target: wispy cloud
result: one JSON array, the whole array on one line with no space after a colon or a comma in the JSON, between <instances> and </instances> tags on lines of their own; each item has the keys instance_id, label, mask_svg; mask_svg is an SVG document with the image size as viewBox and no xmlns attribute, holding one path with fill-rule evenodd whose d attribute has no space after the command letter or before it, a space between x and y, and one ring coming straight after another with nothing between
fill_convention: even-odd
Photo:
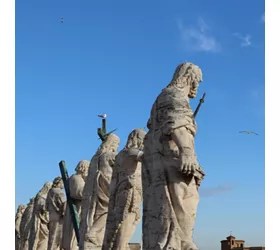
<instances>
[{"instance_id":1,"label":"wispy cloud","mask_svg":"<svg viewBox=\"0 0 280 250\"><path fill-rule=\"evenodd\" d=\"M223 193L230 192L233 188L232 186L228 185L221 185L221 186L206 188L201 188L199 191L201 197L209 197L218 195Z\"/></svg>"},{"instance_id":2,"label":"wispy cloud","mask_svg":"<svg viewBox=\"0 0 280 250\"><path fill-rule=\"evenodd\" d=\"M265 97L264 92L265 94L265 88L264 84L256 84L254 87L248 90L248 97L245 104L246 108L246 109L243 110L249 113L248 114L253 115L259 118L263 119L265 114Z\"/></svg>"},{"instance_id":3,"label":"wispy cloud","mask_svg":"<svg viewBox=\"0 0 280 250\"><path fill-rule=\"evenodd\" d=\"M194 26L184 26L181 20L177 21L178 28L180 32L181 39L184 44L185 48L188 50L196 51L213 52L220 52L221 50L221 46L217 40L214 36L210 34L210 28L202 18L198 18L197 24L194 28Z\"/></svg>"},{"instance_id":4,"label":"wispy cloud","mask_svg":"<svg viewBox=\"0 0 280 250\"><path fill-rule=\"evenodd\" d=\"M265 20L265 13L263 13L261 17L261 22L263 22L264 24Z\"/></svg>"},{"instance_id":5,"label":"wispy cloud","mask_svg":"<svg viewBox=\"0 0 280 250\"><path fill-rule=\"evenodd\" d=\"M241 39L241 47L247 47L252 45L251 39L251 35L248 34L244 36L239 33L235 33L232 35L236 36L240 41Z\"/></svg>"},{"instance_id":6,"label":"wispy cloud","mask_svg":"<svg viewBox=\"0 0 280 250\"><path fill-rule=\"evenodd\" d=\"M262 96L263 93L264 92L259 89L261 88L253 88L252 90L251 88L250 95L253 100L258 100L258 102L260 98L264 96Z\"/></svg>"}]
</instances>

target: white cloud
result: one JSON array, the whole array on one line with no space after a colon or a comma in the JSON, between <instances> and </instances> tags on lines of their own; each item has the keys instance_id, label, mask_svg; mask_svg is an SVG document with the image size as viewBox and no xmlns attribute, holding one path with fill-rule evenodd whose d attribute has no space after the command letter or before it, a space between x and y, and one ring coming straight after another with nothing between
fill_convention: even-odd
<instances>
[{"instance_id":1,"label":"white cloud","mask_svg":"<svg viewBox=\"0 0 280 250\"><path fill-rule=\"evenodd\" d=\"M240 41L241 39L241 47L247 47L252 45L251 38L250 34L249 36L248 34L244 36L238 33L235 33L234 36L236 36Z\"/></svg>"},{"instance_id":2,"label":"white cloud","mask_svg":"<svg viewBox=\"0 0 280 250\"><path fill-rule=\"evenodd\" d=\"M213 35L210 34L210 29L209 27L202 18L199 18L196 27L187 27L183 25L182 21L179 20L177 23L180 33L181 39L184 44L185 48L188 50L198 51L213 52L220 52L221 50L221 46Z\"/></svg>"}]
</instances>

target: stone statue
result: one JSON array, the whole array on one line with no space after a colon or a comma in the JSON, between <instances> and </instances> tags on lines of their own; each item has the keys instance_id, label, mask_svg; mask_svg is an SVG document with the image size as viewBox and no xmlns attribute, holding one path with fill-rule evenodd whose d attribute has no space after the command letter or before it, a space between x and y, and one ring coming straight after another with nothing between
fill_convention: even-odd
<instances>
[{"instance_id":1,"label":"stone statue","mask_svg":"<svg viewBox=\"0 0 280 250\"><path fill-rule=\"evenodd\" d=\"M82 207L80 227L80 249L93 249L96 247L101 247L103 242L106 221L107 217L109 200L109 190L112 174L112 169L114 165L116 155L120 140L119 137L114 134L109 134L103 142L91 160L89 171L83 192Z\"/></svg>"},{"instance_id":2,"label":"stone statue","mask_svg":"<svg viewBox=\"0 0 280 250\"><path fill-rule=\"evenodd\" d=\"M116 157L115 165L113 171L113 175L111 185L109 208L104 239L103 243L102 250L129 250L130 248L128 244L140 220L140 205L142 201L142 191L141 168L141 157L143 153L143 143L146 132L141 129L135 129L129 134L126 146L124 148Z\"/></svg>"},{"instance_id":3,"label":"stone statue","mask_svg":"<svg viewBox=\"0 0 280 250\"><path fill-rule=\"evenodd\" d=\"M204 176L204 172L199 166L194 149L194 137L196 133L196 124L193 118L193 114L189 102L189 98L195 98L199 83L202 82L202 73L199 67L191 63L182 63L177 67L172 80L168 86L162 90L152 107L150 118L147 125L149 129L144 141L144 155L142 171L143 193L143 222L142 226L143 238L143 250L198 250L197 246L193 242L192 234L199 200L198 188Z\"/></svg>"},{"instance_id":4,"label":"stone statue","mask_svg":"<svg viewBox=\"0 0 280 250\"><path fill-rule=\"evenodd\" d=\"M20 205L19 205L16 213L15 220L15 249L18 250L20 249L20 225L22 218L24 212L26 208L26 205L22 204Z\"/></svg>"},{"instance_id":5,"label":"stone statue","mask_svg":"<svg viewBox=\"0 0 280 250\"><path fill-rule=\"evenodd\" d=\"M29 242L29 250L44 250L47 248L48 240L48 236L49 232L48 227L49 220L48 217L48 213L46 210L46 198L49 191L52 185L52 182L46 182L43 186L42 188L37 194L34 201L34 207L32 215Z\"/></svg>"},{"instance_id":6,"label":"stone statue","mask_svg":"<svg viewBox=\"0 0 280 250\"><path fill-rule=\"evenodd\" d=\"M69 185L70 197L72 198L73 202L76 207L77 212L80 218L81 211L81 207L82 195L85 183L86 178L88 173L88 169L90 164L90 162L85 160L81 160L75 169L76 173L72 175L69 179ZM74 250L78 249L76 236L75 233L71 216L69 207L67 206L64 218L63 229L62 248L66 250Z\"/></svg>"},{"instance_id":7,"label":"stone statue","mask_svg":"<svg viewBox=\"0 0 280 250\"><path fill-rule=\"evenodd\" d=\"M48 245L47 250L57 250L61 248L62 233L63 227L63 217L65 210L66 202L66 198L62 190L63 190L64 187L62 178L59 175L59 177L54 178L52 187L49 192L47 196L46 203L46 207L49 212L49 230Z\"/></svg>"},{"instance_id":8,"label":"stone statue","mask_svg":"<svg viewBox=\"0 0 280 250\"><path fill-rule=\"evenodd\" d=\"M31 198L22 216L21 222L20 225L20 245L19 249L22 250L28 250L28 245L30 233L32 218L33 211L34 205L34 201L35 197Z\"/></svg>"}]
</instances>

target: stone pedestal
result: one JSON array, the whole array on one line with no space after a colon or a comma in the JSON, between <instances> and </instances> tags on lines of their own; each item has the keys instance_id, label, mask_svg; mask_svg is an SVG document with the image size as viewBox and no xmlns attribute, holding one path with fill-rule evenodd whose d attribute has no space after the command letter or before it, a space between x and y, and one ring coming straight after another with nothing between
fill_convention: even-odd
<instances>
[{"instance_id":1,"label":"stone pedestal","mask_svg":"<svg viewBox=\"0 0 280 250\"><path fill-rule=\"evenodd\" d=\"M90 242L85 242L84 245L84 250L100 250L103 248L100 246L95 246Z\"/></svg>"},{"instance_id":2,"label":"stone pedestal","mask_svg":"<svg viewBox=\"0 0 280 250\"><path fill-rule=\"evenodd\" d=\"M103 248L101 247L95 246L91 243L89 242L85 242L84 246L84 250L100 250ZM141 248L141 244L137 243L129 243L129 246L130 250L140 250Z\"/></svg>"}]
</instances>

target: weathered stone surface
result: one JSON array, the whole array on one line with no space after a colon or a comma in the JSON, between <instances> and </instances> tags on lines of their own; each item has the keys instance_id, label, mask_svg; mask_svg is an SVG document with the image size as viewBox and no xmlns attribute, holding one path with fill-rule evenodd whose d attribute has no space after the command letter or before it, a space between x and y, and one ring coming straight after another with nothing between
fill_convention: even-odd
<instances>
[{"instance_id":1,"label":"weathered stone surface","mask_svg":"<svg viewBox=\"0 0 280 250\"><path fill-rule=\"evenodd\" d=\"M140 219L140 205L142 201L142 191L141 168L141 159L143 152L143 142L146 132L141 129L135 129L129 134L126 146L122 150L116 157L115 165L113 171L113 176L110 188L110 200L104 240L102 250L125 250L129 249L128 243L133 234Z\"/></svg>"},{"instance_id":2,"label":"weathered stone surface","mask_svg":"<svg viewBox=\"0 0 280 250\"><path fill-rule=\"evenodd\" d=\"M141 250L141 244L139 243L129 243L128 246L129 244L129 249L132 250Z\"/></svg>"},{"instance_id":3,"label":"weathered stone surface","mask_svg":"<svg viewBox=\"0 0 280 250\"><path fill-rule=\"evenodd\" d=\"M109 200L110 184L112 176L112 169L114 166L115 159L120 140L119 137L113 134L109 134L105 141L101 145L94 156L92 157L87 178L83 192L82 207L80 229L80 250L89 249L89 246L101 247L103 242L106 221L107 217Z\"/></svg>"},{"instance_id":4,"label":"weathered stone surface","mask_svg":"<svg viewBox=\"0 0 280 250\"><path fill-rule=\"evenodd\" d=\"M23 214L20 225L20 250L28 250L28 245L30 233L31 224L35 198L31 198Z\"/></svg>"},{"instance_id":5,"label":"weathered stone surface","mask_svg":"<svg viewBox=\"0 0 280 250\"><path fill-rule=\"evenodd\" d=\"M24 212L26 208L26 205L24 204L20 204L22 205L19 205L16 213L15 220L15 249L18 250L20 249L20 225L22 218Z\"/></svg>"},{"instance_id":6,"label":"weathered stone surface","mask_svg":"<svg viewBox=\"0 0 280 250\"><path fill-rule=\"evenodd\" d=\"M66 202L66 198L63 191L62 191L64 187L63 182L61 177L57 177L53 180L53 184L48 194L46 200L46 208L49 213L49 233L47 250L56 250L60 249L61 245L62 236L63 224L63 218L65 210Z\"/></svg>"},{"instance_id":7,"label":"weathered stone surface","mask_svg":"<svg viewBox=\"0 0 280 250\"><path fill-rule=\"evenodd\" d=\"M84 250L100 250L103 248L100 246L96 246L92 244L94 243L87 241L85 241L84 244Z\"/></svg>"},{"instance_id":8,"label":"weathered stone surface","mask_svg":"<svg viewBox=\"0 0 280 250\"><path fill-rule=\"evenodd\" d=\"M73 202L76 207L77 212L80 218L81 211L81 207L82 195L85 183L86 178L88 174L88 170L90 163L89 161L85 160L81 160L75 169L76 173L72 175L69 179L69 188L70 196ZM64 218L63 227L62 248L66 250L75 250L78 248L77 245L77 241L71 217L69 206L67 204L67 206Z\"/></svg>"},{"instance_id":9,"label":"weathered stone surface","mask_svg":"<svg viewBox=\"0 0 280 250\"><path fill-rule=\"evenodd\" d=\"M143 195L143 223L142 227L143 239L143 250L196 250L197 248L193 241L192 236L198 203L199 199L198 188L204 176L203 170L199 166L194 149L194 137L196 133L196 124L193 118L193 114L189 102L189 98L195 98L199 83L202 81L202 73L199 67L191 63L183 63L177 67L172 80L170 84L160 93L152 107L150 118L147 125L149 129L144 141L144 157L142 169Z\"/></svg>"},{"instance_id":10,"label":"weathered stone surface","mask_svg":"<svg viewBox=\"0 0 280 250\"><path fill-rule=\"evenodd\" d=\"M52 185L52 182L46 182L43 186L42 188L37 194L34 201L34 206L32 216L30 233L29 242L29 250L45 250L47 247L49 230L48 229L49 218L48 217L48 213L46 209L46 198L49 191Z\"/></svg>"}]
</instances>

